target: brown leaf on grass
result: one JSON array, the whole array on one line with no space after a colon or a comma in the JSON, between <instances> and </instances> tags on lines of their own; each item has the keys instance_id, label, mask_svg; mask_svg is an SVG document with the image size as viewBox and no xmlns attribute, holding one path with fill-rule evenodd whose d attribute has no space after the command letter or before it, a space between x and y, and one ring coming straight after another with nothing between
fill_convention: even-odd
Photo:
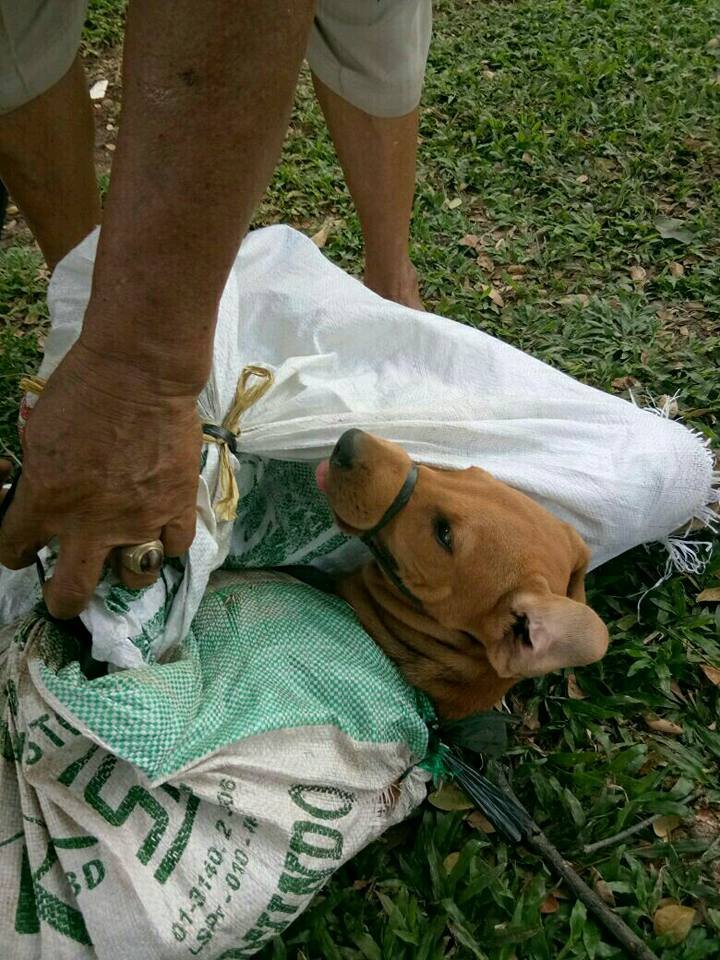
<instances>
[{"instance_id":1,"label":"brown leaf on grass","mask_svg":"<svg viewBox=\"0 0 720 960\"><path fill-rule=\"evenodd\" d=\"M325 245L332 229L337 222L331 219L327 219L320 228L311 238L312 242L319 248L322 249Z\"/></svg>"},{"instance_id":2,"label":"brown leaf on grass","mask_svg":"<svg viewBox=\"0 0 720 960\"><path fill-rule=\"evenodd\" d=\"M476 810L469 814L466 818L466 822L475 829L477 829L486 834L490 834L495 833L495 829L492 824L481 812Z\"/></svg>"},{"instance_id":3,"label":"brown leaf on grass","mask_svg":"<svg viewBox=\"0 0 720 960\"><path fill-rule=\"evenodd\" d=\"M720 837L720 809L714 808L704 807L697 810L693 821L690 826L690 835L695 838L704 840L709 844L717 841Z\"/></svg>"},{"instance_id":4,"label":"brown leaf on grass","mask_svg":"<svg viewBox=\"0 0 720 960\"><path fill-rule=\"evenodd\" d=\"M685 269L683 264L676 261L674 261L669 264L669 271L671 275L676 278L683 276L685 273Z\"/></svg>"},{"instance_id":5,"label":"brown leaf on grass","mask_svg":"<svg viewBox=\"0 0 720 960\"><path fill-rule=\"evenodd\" d=\"M555 914L559 908L559 900L551 893L546 898L539 908L541 914Z\"/></svg>"},{"instance_id":6,"label":"brown leaf on grass","mask_svg":"<svg viewBox=\"0 0 720 960\"><path fill-rule=\"evenodd\" d=\"M597 869L592 868L593 886L594 891L601 900L612 908L616 904L614 893Z\"/></svg>"},{"instance_id":7,"label":"brown leaf on grass","mask_svg":"<svg viewBox=\"0 0 720 960\"><path fill-rule=\"evenodd\" d=\"M706 45L707 49L715 49L720 48L720 35L715 36L708 41Z\"/></svg>"},{"instance_id":8,"label":"brown leaf on grass","mask_svg":"<svg viewBox=\"0 0 720 960\"><path fill-rule=\"evenodd\" d=\"M454 198L446 201L447 208L451 210L457 209L462 205L462 200L459 196Z\"/></svg>"},{"instance_id":9,"label":"brown leaf on grass","mask_svg":"<svg viewBox=\"0 0 720 960\"><path fill-rule=\"evenodd\" d=\"M477 235L471 234L467 234L459 240L459 245L471 247L473 249L477 249L480 244L480 239Z\"/></svg>"},{"instance_id":10,"label":"brown leaf on grass","mask_svg":"<svg viewBox=\"0 0 720 960\"><path fill-rule=\"evenodd\" d=\"M369 879L357 879L352 885L352 889L356 891L361 891L365 889L373 883L373 880Z\"/></svg>"},{"instance_id":11,"label":"brown leaf on grass","mask_svg":"<svg viewBox=\"0 0 720 960\"><path fill-rule=\"evenodd\" d=\"M646 724L649 729L655 732L675 736L679 736L684 732L683 727L667 719L657 718L646 716L644 719Z\"/></svg>"},{"instance_id":12,"label":"brown leaf on grass","mask_svg":"<svg viewBox=\"0 0 720 960\"><path fill-rule=\"evenodd\" d=\"M523 163L530 165L533 163L533 157L529 152L525 151L522 155L521 159Z\"/></svg>"},{"instance_id":13,"label":"brown leaf on grass","mask_svg":"<svg viewBox=\"0 0 720 960\"><path fill-rule=\"evenodd\" d=\"M504 300L502 296L499 291L495 287L491 287L488 293L488 297L500 308L504 307Z\"/></svg>"},{"instance_id":14,"label":"brown leaf on grass","mask_svg":"<svg viewBox=\"0 0 720 960\"><path fill-rule=\"evenodd\" d=\"M517 264L513 264L506 267L506 269L508 274L512 276L518 277L523 276L527 272L527 268L523 265Z\"/></svg>"},{"instance_id":15,"label":"brown leaf on grass","mask_svg":"<svg viewBox=\"0 0 720 960\"><path fill-rule=\"evenodd\" d=\"M709 664L700 664L701 669L708 679L716 686L720 686L720 669Z\"/></svg>"},{"instance_id":16,"label":"brown leaf on grass","mask_svg":"<svg viewBox=\"0 0 720 960\"><path fill-rule=\"evenodd\" d=\"M587 183L589 179L588 175L584 174L580 175L576 177L576 182L580 184L582 184Z\"/></svg>"},{"instance_id":17,"label":"brown leaf on grass","mask_svg":"<svg viewBox=\"0 0 720 960\"><path fill-rule=\"evenodd\" d=\"M713 588L708 588L702 591L695 599L699 602L720 602L720 587L711 587Z\"/></svg>"},{"instance_id":18,"label":"brown leaf on grass","mask_svg":"<svg viewBox=\"0 0 720 960\"><path fill-rule=\"evenodd\" d=\"M495 265L492 259L486 253L480 253L477 258L478 265L488 274L492 274L495 269Z\"/></svg>"},{"instance_id":19,"label":"brown leaf on grass","mask_svg":"<svg viewBox=\"0 0 720 960\"><path fill-rule=\"evenodd\" d=\"M443 862L443 867L446 873L450 873L453 869L457 863L460 857L460 851L450 853L448 856L446 856Z\"/></svg>"},{"instance_id":20,"label":"brown leaf on grass","mask_svg":"<svg viewBox=\"0 0 720 960\"><path fill-rule=\"evenodd\" d=\"M663 839L668 839L672 833L682 822L680 816L670 815L662 815L655 818L652 825L653 829L656 836Z\"/></svg>"},{"instance_id":21,"label":"brown leaf on grass","mask_svg":"<svg viewBox=\"0 0 720 960\"><path fill-rule=\"evenodd\" d=\"M583 691L578 682L575 673L570 673L567 679L567 690L569 698L575 700L582 700L587 698L587 694Z\"/></svg>"},{"instance_id":22,"label":"brown leaf on grass","mask_svg":"<svg viewBox=\"0 0 720 960\"><path fill-rule=\"evenodd\" d=\"M428 796L428 802L438 809L445 811L455 811L470 810L474 808L473 802L469 800L462 790L454 784L448 783L443 785L440 789L433 792Z\"/></svg>"},{"instance_id":23,"label":"brown leaf on grass","mask_svg":"<svg viewBox=\"0 0 720 960\"><path fill-rule=\"evenodd\" d=\"M637 379L631 376L626 376L617 378L612 381L611 385L614 390L631 390L639 388L642 384Z\"/></svg>"},{"instance_id":24,"label":"brown leaf on grass","mask_svg":"<svg viewBox=\"0 0 720 960\"><path fill-rule=\"evenodd\" d=\"M635 264L629 269L630 276L633 281L638 284L643 284L647 279L647 272L642 266Z\"/></svg>"},{"instance_id":25,"label":"brown leaf on grass","mask_svg":"<svg viewBox=\"0 0 720 960\"><path fill-rule=\"evenodd\" d=\"M670 419L674 419L678 416L679 408L676 398L668 395L660 395L655 402L655 407Z\"/></svg>"},{"instance_id":26,"label":"brown leaf on grass","mask_svg":"<svg viewBox=\"0 0 720 960\"><path fill-rule=\"evenodd\" d=\"M712 842L720 836L720 811L707 807L696 809L694 818L690 826L690 833L693 838L704 840L708 842Z\"/></svg>"},{"instance_id":27,"label":"brown leaf on grass","mask_svg":"<svg viewBox=\"0 0 720 960\"><path fill-rule=\"evenodd\" d=\"M695 917L695 909L676 903L669 903L658 908L653 917L653 927L656 935L665 937L672 943L676 945L684 941L692 927Z\"/></svg>"},{"instance_id":28,"label":"brown leaf on grass","mask_svg":"<svg viewBox=\"0 0 720 960\"><path fill-rule=\"evenodd\" d=\"M574 305L587 306L590 301L590 297L588 294L581 293L577 294L572 294L561 297L558 301L559 304L565 306L572 306Z\"/></svg>"}]
</instances>

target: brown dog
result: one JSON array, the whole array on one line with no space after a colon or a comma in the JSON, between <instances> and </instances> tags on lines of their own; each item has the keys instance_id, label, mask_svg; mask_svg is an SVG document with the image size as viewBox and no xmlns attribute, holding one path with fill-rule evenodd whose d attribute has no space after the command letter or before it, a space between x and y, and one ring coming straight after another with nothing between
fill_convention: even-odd
<instances>
[{"instance_id":1,"label":"brown dog","mask_svg":"<svg viewBox=\"0 0 720 960\"><path fill-rule=\"evenodd\" d=\"M480 468L452 471L414 465L401 447L355 429L342 435L330 459L318 467L317 478L343 531L364 538L374 553L374 561L336 584L336 592L351 605L363 626L412 683L432 696L441 717L457 718L491 707L521 678L539 676L561 667L583 665L600 659L608 647L608 632L598 615L585 604L584 580L590 552L576 531L523 494L498 481Z\"/></svg>"}]
</instances>

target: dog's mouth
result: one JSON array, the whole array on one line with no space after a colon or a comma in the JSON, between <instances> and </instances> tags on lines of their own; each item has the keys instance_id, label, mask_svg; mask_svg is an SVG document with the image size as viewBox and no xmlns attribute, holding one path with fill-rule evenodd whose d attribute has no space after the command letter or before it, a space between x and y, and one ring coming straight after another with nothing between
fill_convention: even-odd
<instances>
[{"instance_id":1,"label":"dog's mouth","mask_svg":"<svg viewBox=\"0 0 720 960\"><path fill-rule=\"evenodd\" d=\"M318 489L327 496L328 476L330 467L329 460L324 460L317 466L315 476Z\"/></svg>"},{"instance_id":2,"label":"dog's mouth","mask_svg":"<svg viewBox=\"0 0 720 960\"><path fill-rule=\"evenodd\" d=\"M357 536L361 534L361 530L348 524L339 514L333 502L333 499L329 491L329 477L331 466L329 460L324 460L317 466L315 476L317 487L326 497L337 526L345 533L353 536Z\"/></svg>"}]
</instances>

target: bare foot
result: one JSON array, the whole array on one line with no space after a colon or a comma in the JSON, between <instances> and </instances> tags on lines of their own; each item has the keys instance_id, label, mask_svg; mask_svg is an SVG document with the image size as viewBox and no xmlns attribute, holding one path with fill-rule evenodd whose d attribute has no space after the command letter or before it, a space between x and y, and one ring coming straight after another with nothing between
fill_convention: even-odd
<instances>
[{"instance_id":1,"label":"bare foot","mask_svg":"<svg viewBox=\"0 0 720 960\"><path fill-rule=\"evenodd\" d=\"M393 271L372 269L366 266L364 282L367 287L384 298L414 309L424 311L424 305L420 296L417 273L415 268L410 260L406 259L404 263Z\"/></svg>"}]
</instances>

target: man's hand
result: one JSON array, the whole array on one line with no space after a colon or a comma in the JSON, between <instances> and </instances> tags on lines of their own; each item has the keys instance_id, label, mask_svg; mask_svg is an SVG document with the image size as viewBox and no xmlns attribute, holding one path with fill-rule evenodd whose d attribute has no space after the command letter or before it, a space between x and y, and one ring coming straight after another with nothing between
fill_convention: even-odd
<instances>
[{"instance_id":1,"label":"man's hand","mask_svg":"<svg viewBox=\"0 0 720 960\"><path fill-rule=\"evenodd\" d=\"M55 372L29 418L25 433L23 473L15 496L0 529L0 563L14 569L32 564L39 549L55 536L59 541L59 558L52 578L45 586L45 599L51 614L59 618L73 618L86 607L113 548L161 539L167 556L177 556L188 550L195 533L195 508L202 439L195 393L166 382L154 383L127 366L98 356L78 341ZM142 576L121 571L126 586L139 587L153 582L154 574Z\"/></svg>"}]
</instances>

